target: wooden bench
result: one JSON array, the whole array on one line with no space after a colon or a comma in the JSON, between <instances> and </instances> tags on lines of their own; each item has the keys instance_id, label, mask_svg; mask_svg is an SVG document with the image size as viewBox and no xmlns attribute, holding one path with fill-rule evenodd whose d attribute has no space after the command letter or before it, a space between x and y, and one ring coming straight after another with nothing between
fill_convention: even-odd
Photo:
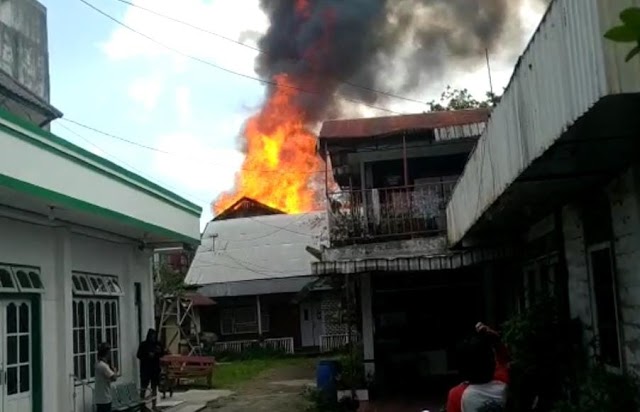
<instances>
[{"instance_id":1,"label":"wooden bench","mask_svg":"<svg viewBox=\"0 0 640 412\"><path fill-rule=\"evenodd\" d=\"M208 389L212 388L212 374L215 364L215 358L211 357L174 355L168 355L161 358L162 372L160 389L164 398L169 391L171 397L173 394L173 388L179 384L181 380L190 379L205 379Z\"/></svg>"}]
</instances>

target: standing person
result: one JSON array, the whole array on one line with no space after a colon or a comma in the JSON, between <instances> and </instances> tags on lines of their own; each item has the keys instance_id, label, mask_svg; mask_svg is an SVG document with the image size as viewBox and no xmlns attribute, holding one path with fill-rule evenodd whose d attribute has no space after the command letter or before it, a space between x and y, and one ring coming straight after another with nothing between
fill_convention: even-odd
<instances>
[{"instance_id":1,"label":"standing person","mask_svg":"<svg viewBox=\"0 0 640 412\"><path fill-rule=\"evenodd\" d=\"M509 383L508 364L509 359L506 347L501 341L498 333L481 323L477 323L475 336L463 343L460 352L459 369L464 381L449 392L446 412L498 412L504 410L507 384Z\"/></svg>"},{"instance_id":2,"label":"standing person","mask_svg":"<svg viewBox=\"0 0 640 412\"><path fill-rule=\"evenodd\" d=\"M112 388L111 383L116 380L117 371L112 368L110 364L110 359L111 347L106 343L101 343L99 346L97 356L97 362L95 368L95 382L94 399L96 406L96 412L111 412L112 400Z\"/></svg>"},{"instance_id":3,"label":"standing person","mask_svg":"<svg viewBox=\"0 0 640 412\"><path fill-rule=\"evenodd\" d=\"M161 369L161 365L160 361L165 352L158 340L156 331L153 329L149 329L147 335L146 340L140 343L137 353L137 357L140 361L141 398L145 399L146 389L151 385L152 397L152 409L156 410L157 389L159 384Z\"/></svg>"}]
</instances>

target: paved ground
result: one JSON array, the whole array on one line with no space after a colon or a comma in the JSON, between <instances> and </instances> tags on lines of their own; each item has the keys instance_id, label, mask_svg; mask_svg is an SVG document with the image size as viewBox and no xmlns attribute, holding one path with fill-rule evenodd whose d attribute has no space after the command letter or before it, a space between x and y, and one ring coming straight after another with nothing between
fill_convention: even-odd
<instances>
[{"instance_id":1,"label":"paved ground","mask_svg":"<svg viewBox=\"0 0 640 412\"><path fill-rule=\"evenodd\" d=\"M302 362L265 371L255 378L234 389L234 394L226 398L222 398L210 403L204 412L304 412L307 404L304 394L305 388L313 384L315 362L311 361Z\"/></svg>"}]
</instances>

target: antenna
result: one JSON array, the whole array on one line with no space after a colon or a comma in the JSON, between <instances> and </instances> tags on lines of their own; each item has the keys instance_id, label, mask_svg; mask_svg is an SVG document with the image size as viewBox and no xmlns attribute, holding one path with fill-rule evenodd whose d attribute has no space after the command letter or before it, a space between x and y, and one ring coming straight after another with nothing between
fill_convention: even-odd
<instances>
[{"instance_id":1,"label":"antenna","mask_svg":"<svg viewBox=\"0 0 640 412\"><path fill-rule=\"evenodd\" d=\"M491 95L493 96L493 88L491 71L489 53L488 49L489 48L485 49L486 59L488 73L490 90Z\"/></svg>"}]
</instances>

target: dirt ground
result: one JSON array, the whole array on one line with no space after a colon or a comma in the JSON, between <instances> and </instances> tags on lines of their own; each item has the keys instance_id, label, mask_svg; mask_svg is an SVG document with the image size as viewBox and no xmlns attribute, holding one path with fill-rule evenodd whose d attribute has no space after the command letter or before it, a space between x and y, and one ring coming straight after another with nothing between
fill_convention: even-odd
<instances>
[{"instance_id":1,"label":"dirt ground","mask_svg":"<svg viewBox=\"0 0 640 412\"><path fill-rule=\"evenodd\" d=\"M314 381L315 365L314 360L301 359L300 362L290 365L286 365L265 371L249 381L244 383L233 389L235 394L230 397L219 400L210 404L205 412L304 412L307 408L308 402L304 393L306 387Z\"/></svg>"}]
</instances>

